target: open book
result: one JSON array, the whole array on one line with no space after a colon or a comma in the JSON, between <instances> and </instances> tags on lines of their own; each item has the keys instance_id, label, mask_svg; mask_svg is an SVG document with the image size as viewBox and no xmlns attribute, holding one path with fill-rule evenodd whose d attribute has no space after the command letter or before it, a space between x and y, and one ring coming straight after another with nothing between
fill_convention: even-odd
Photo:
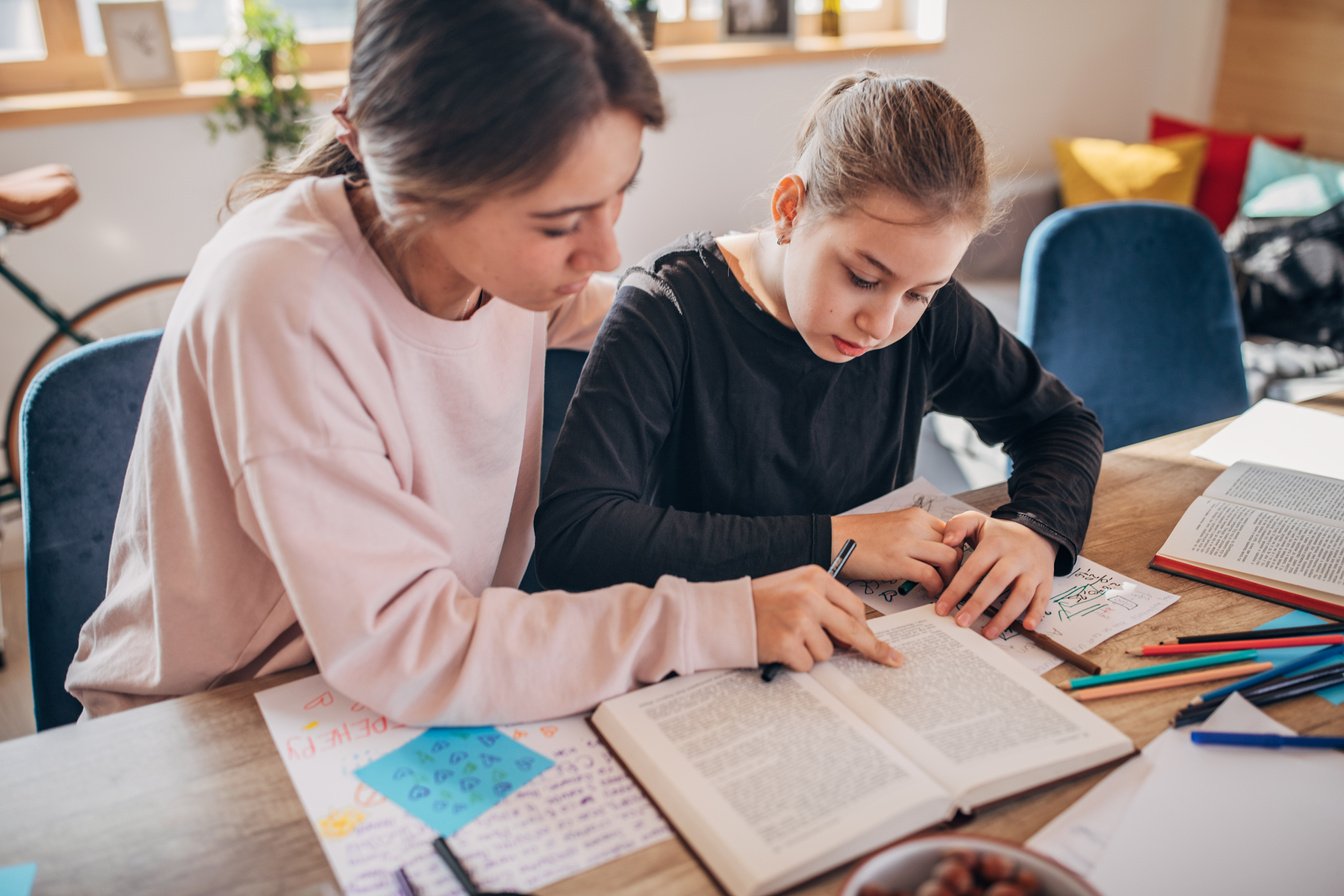
<instances>
[{"instance_id":1,"label":"open book","mask_svg":"<svg viewBox=\"0 0 1344 896\"><path fill-rule=\"evenodd\" d=\"M1344 618L1344 481L1323 476L1239 461L1227 469L1192 503L1151 563L1150 567L1337 618Z\"/></svg>"},{"instance_id":2,"label":"open book","mask_svg":"<svg viewBox=\"0 0 1344 896\"><path fill-rule=\"evenodd\" d=\"M1134 751L1130 739L969 629L960 628L927 605L868 622L875 633L905 654L905 665L895 670L852 655L838 655L807 674L788 673L766 683L756 671L707 672L666 681L605 702L594 712L592 723L720 883L733 896L773 893L812 877L896 839L994 801L1120 758Z\"/></svg>"}]
</instances>

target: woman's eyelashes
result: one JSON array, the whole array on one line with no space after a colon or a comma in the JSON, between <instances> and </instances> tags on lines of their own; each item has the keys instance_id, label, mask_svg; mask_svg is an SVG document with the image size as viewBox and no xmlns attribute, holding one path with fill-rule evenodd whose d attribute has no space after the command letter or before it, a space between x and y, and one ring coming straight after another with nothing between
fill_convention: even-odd
<instances>
[{"instance_id":1,"label":"woman's eyelashes","mask_svg":"<svg viewBox=\"0 0 1344 896\"><path fill-rule=\"evenodd\" d=\"M576 233L580 226L582 220L577 220L571 225L564 228L544 228L541 232L546 236L552 238L559 238Z\"/></svg>"}]
</instances>

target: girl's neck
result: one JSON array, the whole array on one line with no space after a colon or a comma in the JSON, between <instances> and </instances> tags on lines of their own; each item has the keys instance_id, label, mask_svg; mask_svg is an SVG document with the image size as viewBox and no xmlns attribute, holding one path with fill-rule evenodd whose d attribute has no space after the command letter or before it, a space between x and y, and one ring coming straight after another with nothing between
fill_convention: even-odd
<instances>
[{"instance_id":1,"label":"girl's neck","mask_svg":"<svg viewBox=\"0 0 1344 896\"><path fill-rule=\"evenodd\" d=\"M398 246L378 211L367 185L348 185L346 190L349 203L363 236L407 300L426 313L447 320L457 321L469 319L488 299L482 287L467 282L439 257L429 240L416 239L404 246Z\"/></svg>"},{"instance_id":2,"label":"girl's neck","mask_svg":"<svg viewBox=\"0 0 1344 896\"><path fill-rule=\"evenodd\" d=\"M795 329L783 294L782 277L785 247L778 245L769 230L744 233L733 233L715 238L731 272L740 285L762 309L791 329Z\"/></svg>"}]
</instances>

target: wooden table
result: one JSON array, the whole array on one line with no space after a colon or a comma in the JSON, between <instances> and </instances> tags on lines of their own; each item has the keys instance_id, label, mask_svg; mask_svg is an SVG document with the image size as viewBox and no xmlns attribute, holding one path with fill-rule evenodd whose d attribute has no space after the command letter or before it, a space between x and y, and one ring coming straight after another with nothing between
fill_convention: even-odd
<instances>
[{"instance_id":1,"label":"wooden table","mask_svg":"<svg viewBox=\"0 0 1344 896\"><path fill-rule=\"evenodd\" d=\"M0 744L0 865L37 862L37 893L287 894L322 896L339 892L251 694L312 672L310 668L137 709L85 724L65 727ZM1210 425L1109 453L1105 458L1085 554L1091 560L1182 596L1173 607L1093 649L1088 655L1108 668L1127 664L1124 649L1177 633L1252 628L1284 613L1285 608L1147 569L1147 564L1188 505L1222 469L1188 453L1224 424ZM673 840L545 888L546 896L588 896L595 893L656 893L668 896L719 892L681 842ZM962 829L1023 841L1102 778L1095 773L986 810ZM1165 728L1174 712L1202 689L1192 687L1099 701L1089 705L1142 746ZM1303 733L1344 735L1344 709L1311 695L1268 708L1272 716ZM984 510L1003 502L1006 489L1001 484L961 496ZM834 894L844 868L793 891L799 894ZM1344 416L1344 391L1309 403ZM1045 676L1054 683L1071 676L1060 666Z\"/></svg>"}]
</instances>

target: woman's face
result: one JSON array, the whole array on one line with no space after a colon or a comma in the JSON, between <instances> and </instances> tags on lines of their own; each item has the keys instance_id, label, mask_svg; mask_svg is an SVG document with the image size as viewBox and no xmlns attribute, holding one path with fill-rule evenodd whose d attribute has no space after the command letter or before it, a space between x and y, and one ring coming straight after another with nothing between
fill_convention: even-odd
<instances>
[{"instance_id":1,"label":"woman's face","mask_svg":"<svg viewBox=\"0 0 1344 896\"><path fill-rule=\"evenodd\" d=\"M904 197L884 190L839 214L809 215L805 200L798 205L799 225L790 228L780 283L791 323L818 357L841 364L870 351L887 347L907 335L919 321L937 290L947 283L977 231L962 221L925 222L921 210Z\"/></svg>"},{"instance_id":2,"label":"woman's face","mask_svg":"<svg viewBox=\"0 0 1344 896\"><path fill-rule=\"evenodd\" d=\"M525 309L544 311L554 309L579 292L594 272L612 270L621 262L613 227L641 162L642 120L631 112L610 109L596 116L582 131L566 157L543 183L525 192L489 198L464 217L431 225L423 238L431 244L432 253L467 288L481 287L488 293Z\"/></svg>"}]
</instances>

